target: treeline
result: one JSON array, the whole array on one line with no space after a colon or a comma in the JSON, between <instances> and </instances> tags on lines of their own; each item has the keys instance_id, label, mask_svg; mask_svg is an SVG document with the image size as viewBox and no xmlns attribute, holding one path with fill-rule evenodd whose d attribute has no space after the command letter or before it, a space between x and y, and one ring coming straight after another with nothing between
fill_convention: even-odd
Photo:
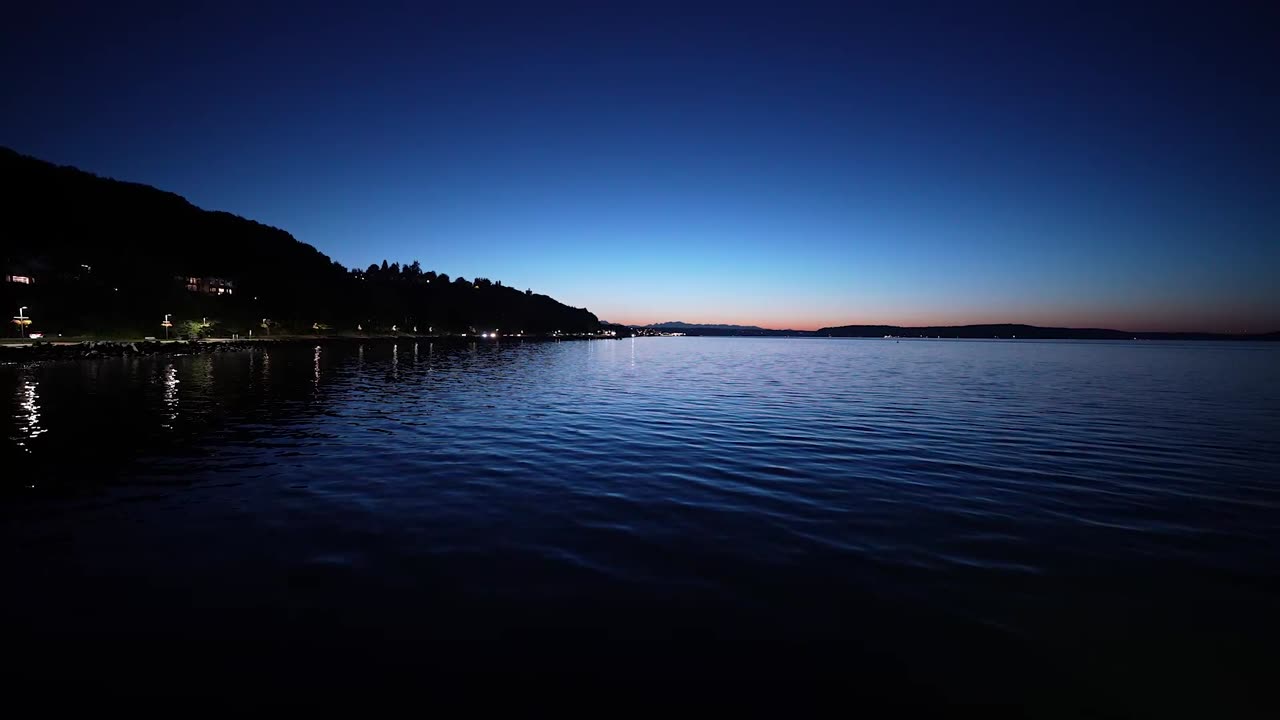
<instances>
[{"instance_id":1,"label":"treeline","mask_svg":"<svg viewBox=\"0 0 1280 720\"><path fill-rule=\"evenodd\" d=\"M430 270L423 271L418 260L403 266L384 260L381 265L370 265L366 270L351 270L349 276L358 287L355 294L364 298L368 307L376 308L369 321L383 327L394 325L402 330L418 327L420 332L430 328L463 331L497 330L530 333L594 331L600 327L598 319L584 309L571 308L545 295L504 286L502 282L479 277L470 280Z\"/></svg>"},{"instance_id":2,"label":"treeline","mask_svg":"<svg viewBox=\"0 0 1280 720\"><path fill-rule=\"evenodd\" d=\"M4 237L0 297L16 311L23 304L34 319L31 329L67 334L159 334L165 314L176 324L208 320L220 333L260 331L265 324L275 332L356 331L374 332L433 328L437 333L507 328L528 333L595 331L599 320L585 309L569 307L547 296L507 287L486 278L465 279L423 270L418 261L348 269L284 231L227 213L202 210L179 196L143 185L102 178L70 167L60 167L0 147L0 174L7 191L0 196L0 236ZM30 279L30 283L9 281L12 276Z\"/></svg>"}]
</instances>

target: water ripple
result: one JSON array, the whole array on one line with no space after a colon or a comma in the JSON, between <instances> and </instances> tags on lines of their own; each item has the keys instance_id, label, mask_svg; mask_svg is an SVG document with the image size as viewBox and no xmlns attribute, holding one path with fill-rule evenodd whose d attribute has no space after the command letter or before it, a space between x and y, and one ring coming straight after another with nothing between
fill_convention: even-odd
<instances>
[{"instance_id":1,"label":"water ripple","mask_svg":"<svg viewBox=\"0 0 1280 720\"><path fill-rule=\"evenodd\" d=\"M1148 578L1152 590L1127 589L1131 603L1176 603L1166 586L1198 577L1196 608L1244 603L1249 588L1275 586L1280 532L1280 347L1238 344L915 342L649 338L623 341L324 346L171 358L0 367L9 519L40 537L39 518L71 517L91 528L123 527L153 506L147 522L183 528L172 537L225 527L272 550L265 558L241 555L244 567L286 566L310 588L372 581L412 588L420 573L475 592L561 598L616 584L755 608L817 597L764 590L770 586L855 590L971 617L986 625L1045 639L1063 602L1085 607L1125 578ZM82 499L115 491L132 500L128 507Z\"/></svg>"}]
</instances>

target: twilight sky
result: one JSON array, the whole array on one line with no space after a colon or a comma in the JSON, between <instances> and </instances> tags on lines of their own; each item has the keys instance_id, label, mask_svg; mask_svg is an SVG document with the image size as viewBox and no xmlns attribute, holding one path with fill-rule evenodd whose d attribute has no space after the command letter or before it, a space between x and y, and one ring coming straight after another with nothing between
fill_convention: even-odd
<instances>
[{"instance_id":1,"label":"twilight sky","mask_svg":"<svg viewBox=\"0 0 1280 720\"><path fill-rule=\"evenodd\" d=\"M425 268L532 288L616 322L724 322L804 329L851 323L932 324L1006 322L1161 330L1269 331L1280 327L1280 17L1263 2L1246 12L1218 2L1191 11L1063 7L1067 3L882 3L892 8L740 3L372 3L379 9L330 9L316 2L269 10L266 3L34 3L6 12L0 39L0 144L48 160L177 192L202 207L226 210L286 229L348 266L419 258Z\"/></svg>"}]
</instances>

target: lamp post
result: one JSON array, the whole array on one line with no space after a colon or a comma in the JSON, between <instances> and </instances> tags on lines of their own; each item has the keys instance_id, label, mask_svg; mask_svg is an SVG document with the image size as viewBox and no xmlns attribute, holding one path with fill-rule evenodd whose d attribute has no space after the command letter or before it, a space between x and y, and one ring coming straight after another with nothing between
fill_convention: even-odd
<instances>
[{"instance_id":1,"label":"lamp post","mask_svg":"<svg viewBox=\"0 0 1280 720\"><path fill-rule=\"evenodd\" d=\"M266 333L269 337L270 333L270 327L269 322L270 322L267 318L263 318L261 325L264 330L266 330Z\"/></svg>"},{"instance_id":2,"label":"lamp post","mask_svg":"<svg viewBox=\"0 0 1280 720\"><path fill-rule=\"evenodd\" d=\"M24 311L28 308L25 306L19 308L19 312L15 319L20 329L20 337L25 338L25 327L28 321L27 317L24 315Z\"/></svg>"},{"instance_id":3,"label":"lamp post","mask_svg":"<svg viewBox=\"0 0 1280 720\"><path fill-rule=\"evenodd\" d=\"M169 329L172 325L170 320L171 314L165 314L162 324L165 330L165 336L166 340L169 339Z\"/></svg>"}]
</instances>

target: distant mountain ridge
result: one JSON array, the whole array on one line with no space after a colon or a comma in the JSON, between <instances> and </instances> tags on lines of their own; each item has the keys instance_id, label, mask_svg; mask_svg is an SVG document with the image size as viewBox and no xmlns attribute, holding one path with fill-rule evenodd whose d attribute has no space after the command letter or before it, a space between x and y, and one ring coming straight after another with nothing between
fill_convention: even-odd
<instances>
[{"instance_id":1,"label":"distant mountain ridge","mask_svg":"<svg viewBox=\"0 0 1280 720\"><path fill-rule=\"evenodd\" d=\"M1280 340L1280 332L1236 334L1201 332L1153 332L1129 331L1100 328L1075 328L1043 327L1024 324L982 324L951 326L927 326L913 327L889 325L853 325L825 327L815 331L777 329L725 324L693 324L674 321L641 326L647 329L680 331L690 335L717 336L792 337L846 337L879 338L887 336L898 338L1021 339L1159 340L1250 340L1271 341Z\"/></svg>"},{"instance_id":2,"label":"distant mountain ridge","mask_svg":"<svg viewBox=\"0 0 1280 720\"><path fill-rule=\"evenodd\" d=\"M1235 334L1200 332L1153 332L1129 331L1100 328L1076 328L1044 327L1021 324L976 324L978 325L908 327L884 325L853 325L821 328L813 334L822 336L841 337L882 337L887 335L906 338L917 337L980 339L994 338L1005 339L1046 339L1141 340L1280 340L1280 332L1245 334Z\"/></svg>"},{"instance_id":3,"label":"distant mountain ridge","mask_svg":"<svg viewBox=\"0 0 1280 720\"><path fill-rule=\"evenodd\" d=\"M673 330L696 329L747 330L764 330L764 328L752 325L714 324L705 324L687 323L680 321L669 321L667 322L657 323L641 326L650 329L664 329Z\"/></svg>"}]
</instances>

